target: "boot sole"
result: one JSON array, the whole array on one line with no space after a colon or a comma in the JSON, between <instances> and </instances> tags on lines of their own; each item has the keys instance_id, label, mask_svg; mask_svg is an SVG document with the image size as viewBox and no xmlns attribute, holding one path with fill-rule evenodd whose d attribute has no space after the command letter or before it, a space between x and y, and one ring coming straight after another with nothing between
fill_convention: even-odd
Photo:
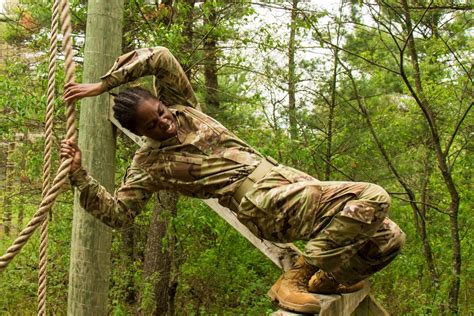
<instances>
[{"instance_id":1,"label":"boot sole","mask_svg":"<svg viewBox=\"0 0 474 316\"><path fill-rule=\"evenodd\" d=\"M273 289L270 289L267 293L271 300L276 303L281 307L287 310L291 311L304 313L315 314L320 312L321 306L319 305L297 304L285 301L280 299Z\"/></svg>"},{"instance_id":2,"label":"boot sole","mask_svg":"<svg viewBox=\"0 0 474 316\"><path fill-rule=\"evenodd\" d=\"M309 287L308 292L318 294L328 295L341 294L345 294L354 293L359 291L363 289L364 286L362 285L355 288L350 289L348 288L341 289L323 290L315 290L310 288Z\"/></svg>"}]
</instances>

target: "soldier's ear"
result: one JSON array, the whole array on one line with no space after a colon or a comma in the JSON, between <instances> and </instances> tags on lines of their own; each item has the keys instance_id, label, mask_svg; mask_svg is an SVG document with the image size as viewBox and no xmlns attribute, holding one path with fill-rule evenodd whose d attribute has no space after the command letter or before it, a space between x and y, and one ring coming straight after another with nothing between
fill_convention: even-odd
<instances>
[{"instance_id":1,"label":"soldier's ear","mask_svg":"<svg viewBox=\"0 0 474 316\"><path fill-rule=\"evenodd\" d=\"M134 134L141 137L144 136L143 134L138 131L136 127L136 123L135 122L134 126L129 128L128 130Z\"/></svg>"}]
</instances>

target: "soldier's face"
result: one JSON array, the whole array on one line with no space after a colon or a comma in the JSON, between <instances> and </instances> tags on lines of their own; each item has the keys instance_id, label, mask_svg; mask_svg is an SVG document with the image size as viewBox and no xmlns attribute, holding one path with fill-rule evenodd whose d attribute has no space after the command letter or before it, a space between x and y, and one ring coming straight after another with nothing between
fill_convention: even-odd
<instances>
[{"instance_id":1,"label":"soldier's face","mask_svg":"<svg viewBox=\"0 0 474 316\"><path fill-rule=\"evenodd\" d=\"M169 110L163 103L156 99L148 99L140 102L135 117L135 122L136 130L139 134L139 136L146 136L152 139L160 141L167 139L176 135L177 133L177 123L175 118Z\"/></svg>"}]
</instances>

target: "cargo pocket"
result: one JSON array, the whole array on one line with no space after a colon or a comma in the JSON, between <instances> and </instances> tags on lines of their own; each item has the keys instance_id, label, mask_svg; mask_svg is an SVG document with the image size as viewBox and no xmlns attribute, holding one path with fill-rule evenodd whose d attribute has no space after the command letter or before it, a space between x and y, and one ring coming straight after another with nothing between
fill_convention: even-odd
<instances>
[{"instance_id":1,"label":"cargo pocket","mask_svg":"<svg viewBox=\"0 0 474 316\"><path fill-rule=\"evenodd\" d=\"M362 224L363 225L355 225L360 227L360 234L370 236L372 236L380 225L382 224L384 219L387 215L388 211L388 204L364 200L352 200L347 202L343 209L339 214L341 220L344 218L348 218Z\"/></svg>"},{"instance_id":2,"label":"cargo pocket","mask_svg":"<svg viewBox=\"0 0 474 316\"><path fill-rule=\"evenodd\" d=\"M376 218L376 209L373 205L373 203L356 200L352 200L347 202L343 209L340 213L341 216L347 217L366 224L371 224Z\"/></svg>"}]
</instances>

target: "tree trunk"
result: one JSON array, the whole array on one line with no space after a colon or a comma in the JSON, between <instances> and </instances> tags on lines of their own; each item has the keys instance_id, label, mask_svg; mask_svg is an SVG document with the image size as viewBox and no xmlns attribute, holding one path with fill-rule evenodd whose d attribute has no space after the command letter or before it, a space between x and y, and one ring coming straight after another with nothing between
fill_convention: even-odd
<instances>
[{"instance_id":1,"label":"tree trunk","mask_svg":"<svg viewBox=\"0 0 474 316\"><path fill-rule=\"evenodd\" d=\"M290 135L292 140L296 139L297 135L296 105L295 88L296 90L295 57L295 52L296 48L295 39L297 27L296 23L297 15L297 10L298 0L293 0L292 3L291 17L290 28L290 35L288 45L288 107L289 121Z\"/></svg>"},{"instance_id":2,"label":"tree trunk","mask_svg":"<svg viewBox=\"0 0 474 316\"><path fill-rule=\"evenodd\" d=\"M430 275L430 279L432 287L435 291L439 290L440 283L439 282L439 277L434 260L432 251L427 232L426 227L426 215L428 207L429 199L428 191L429 181L432 171L431 161L430 156L431 151L432 153L431 147L427 147L426 154L424 161L424 173L422 178L421 197L421 201L420 214L415 214L420 216L419 226L418 224L417 227L419 230L419 234L422 240L423 246L423 253L425 257Z\"/></svg>"},{"instance_id":3,"label":"tree trunk","mask_svg":"<svg viewBox=\"0 0 474 316\"><path fill-rule=\"evenodd\" d=\"M81 208L76 194L74 209L69 280L68 307L68 315L106 315L110 266L111 229L94 218ZM79 146L82 150L84 166L90 173L95 178L111 192L113 192L114 184L115 158L115 130L108 120L109 107L107 93L99 97L84 99L81 107L80 120ZM88 15L87 22L84 65L84 82L97 82L113 63L115 59L121 52L123 0L96 0L88 2Z\"/></svg>"},{"instance_id":4,"label":"tree trunk","mask_svg":"<svg viewBox=\"0 0 474 316\"><path fill-rule=\"evenodd\" d=\"M5 198L4 200L5 195L6 183L6 171L8 144L7 142L1 142L0 145L0 199L2 203L2 207L0 209L0 238L2 238L4 233L4 221L3 223L4 218L5 204L4 206Z\"/></svg>"},{"instance_id":5,"label":"tree trunk","mask_svg":"<svg viewBox=\"0 0 474 316\"><path fill-rule=\"evenodd\" d=\"M25 208L25 193L28 187L28 179L26 167L26 160L27 156L24 146L22 146L23 151L20 158L19 167L19 188L18 209L17 226L19 230L23 229L23 225Z\"/></svg>"},{"instance_id":6,"label":"tree trunk","mask_svg":"<svg viewBox=\"0 0 474 316\"><path fill-rule=\"evenodd\" d=\"M334 51L333 72L331 82L331 97L329 105L328 103L329 108L328 119L327 136L327 140L325 170L325 180L329 181L331 177L331 172L332 158L333 152L332 152L334 125L334 115L335 109L337 105L336 101L337 77L338 72L337 72L339 61L339 52L340 30L341 26L339 22L337 26L336 37L336 41L337 45L334 47ZM339 11L342 16L342 4Z\"/></svg>"},{"instance_id":7,"label":"tree trunk","mask_svg":"<svg viewBox=\"0 0 474 316\"><path fill-rule=\"evenodd\" d=\"M182 33L186 40L183 44L183 50L187 53L191 53L193 49L193 38L194 34L193 30L194 22L193 18L194 16L194 7L196 0L184 0L188 7L187 10L186 19L184 23L184 28ZM183 68L187 77L190 78L192 77L192 72L190 60L190 55L185 62L180 62Z\"/></svg>"},{"instance_id":8,"label":"tree trunk","mask_svg":"<svg viewBox=\"0 0 474 316\"><path fill-rule=\"evenodd\" d=\"M220 107L218 78L217 71L217 43L218 39L215 30L216 25L218 22L216 8L213 4L210 9L209 17L205 18L205 22L209 29L207 36L204 41L205 60L204 63L204 73L206 90L205 101L208 110L214 111Z\"/></svg>"},{"instance_id":9,"label":"tree trunk","mask_svg":"<svg viewBox=\"0 0 474 316\"><path fill-rule=\"evenodd\" d=\"M15 147L15 142L9 142L7 146L6 157L5 182L4 196L3 207L4 211L3 216L3 222L4 232L6 236L10 236L12 228L12 212L11 199L13 192L13 188L14 166L13 157L12 157Z\"/></svg>"},{"instance_id":10,"label":"tree trunk","mask_svg":"<svg viewBox=\"0 0 474 316\"><path fill-rule=\"evenodd\" d=\"M428 266L428 268L432 282L436 284L439 280L439 276L436 270L430 244L427 236L425 218L426 211L422 208L426 206L424 203L420 209L416 201L416 196L414 192L400 175L400 174L391 160L376 132L367 109L363 103L362 98L359 93L354 79L348 68L342 64L342 66L346 69L354 90L359 108L366 121L370 133L389 169L403 188L409 199L409 203L413 211L413 214L416 231L422 240L423 248L423 253ZM422 184L422 189L425 195L422 199L422 203L426 198L426 191L428 184L428 179L425 180L427 181ZM429 169L425 164L425 175L429 178Z\"/></svg>"},{"instance_id":11,"label":"tree trunk","mask_svg":"<svg viewBox=\"0 0 474 316\"><path fill-rule=\"evenodd\" d=\"M143 284L139 295L140 307L140 314L147 315L175 315L175 298L177 282L171 278L171 273L175 265L174 261L175 245L175 236L168 231L171 219L176 216L178 195L176 192L162 191L157 194L157 201L148 230L146 247L145 248L143 270ZM183 0L187 7L182 35L187 39L183 43L182 50L184 54L191 53L193 50L194 7L196 0ZM188 57L185 61L180 62L189 79L191 76L191 64ZM167 25L170 26L173 21L168 21ZM167 2L167 6L171 6L171 2Z\"/></svg>"},{"instance_id":12,"label":"tree trunk","mask_svg":"<svg viewBox=\"0 0 474 316\"><path fill-rule=\"evenodd\" d=\"M338 60L337 62L338 54L338 50L336 47L335 51L333 75L331 85L331 102L329 105L328 120L326 146L326 152L325 157L326 155L325 168L325 180L329 181L331 177L332 152L333 134L334 114L336 103L335 99L336 95L337 66Z\"/></svg>"},{"instance_id":13,"label":"tree trunk","mask_svg":"<svg viewBox=\"0 0 474 316\"><path fill-rule=\"evenodd\" d=\"M428 99L425 97L421 78L417 52L413 32L410 10L406 0L402 0L402 4L405 24L405 28L407 35L407 44L408 52L413 70L413 80L415 84L414 89L406 76L403 64L403 50L401 57L401 73L403 80L422 112L429 126L432 144L435 150L439 168L450 197L450 225L451 239L453 251L452 256L452 278L450 286L448 301L450 312L454 314L458 314L459 308L458 304L459 298L460 279L461 269L461 246L459 234L458 215L460 198L450 170L448 166L447 159L448 152L444 152L441 147L441 143L434 113Z\"/></svg>"},{"instance_id":14,"label":"tree trunk","mask_svg":"<svg viewBox=\"0 0 474 316\"><path fill-rule=\"evenodd\" d=\"M145 315L171 315L170 308L174 303L170 300L174 300L173 289L170 283L175 244L175 236L169 233L168 228L172 218L176 216L177 212L178 193L167 191L162 191L157 194L157 199L148 232L144 258L143 272L144 276L144 283L140 297L140 301L141 313Z\"/></svg>"}]
</instances>

